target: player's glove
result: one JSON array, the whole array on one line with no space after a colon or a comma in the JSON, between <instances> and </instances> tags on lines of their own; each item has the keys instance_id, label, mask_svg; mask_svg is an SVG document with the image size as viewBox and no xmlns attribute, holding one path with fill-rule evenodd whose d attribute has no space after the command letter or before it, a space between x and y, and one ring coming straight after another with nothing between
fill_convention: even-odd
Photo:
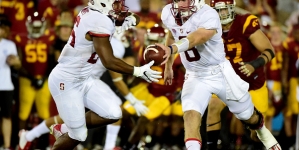
<instances>
[{"instance_id":1,"label":"player's glove","mask_svg":"<svg viewBox=\"0 0 299 150\"><path fill-rule=\"evenodd\" d=\"M122 25L120 30L118 30L119 34L121 32L125 32L124 31L129 29L131 27L136 25L136 18L132 15L128 16L127 16L124 21Z\"/></svg>"},{"instance_id":2,"label":"player's glove","mask_svg":"<svg viewBox=\"0 0 299 150\"><path fill-rule=\"evenodd\" d=\"M143 104L145 102L137 99L136 98L132 93L130 93L126 95L125 98L129 101L136 111L136 112L138 116L143 115L144 115L148 112L148 108Z\"/></svg>"},{"instance_id":3,"label":"player's glove","mask_svg":"<svg viewBox=\"0 0 299 150\"><path fill-rule=\"evenodd\" d=\"M140 67L135 67L134 65L134 70L133 75L137 77L140 77L150 83L153 81L156 82L160 81L158 79L162 78L161 73L162 72L155 71L150 68L154 63L154 61L151 61L151 62Z\"/></svg>"}]
</instances>

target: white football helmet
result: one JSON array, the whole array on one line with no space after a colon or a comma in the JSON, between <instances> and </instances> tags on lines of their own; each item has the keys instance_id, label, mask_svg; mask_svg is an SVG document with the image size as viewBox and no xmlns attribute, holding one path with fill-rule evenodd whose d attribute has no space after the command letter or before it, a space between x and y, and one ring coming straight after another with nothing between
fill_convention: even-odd
<instances>
[{"instance_id":1,"label":"white football helmet","mask_svg":"<svg viewBox=\"0 0 299 150\"><path fill-rule=\"evenodd\" d=\"M180 25L184 23L181 21L187 20L192 14L196 12L200 9L202 8L205 3L205 0L187 0L188 2L188 6L186 7L179 7L178 4L180 0L173 0L171 11L173 16L174 16L178 25Z\"/></svg>"},{"instance_id":2,"label":"white football helmet","mask_svg":"<svg viewBox=\"0 0 299 150\"><path fill-rule=\"evenodd\" d=\"M236 3L235 0L211 0L210 2L210 6L214 8L219 14L219 15L221 22L222 25L225 25L233 21L235 17L235 7ZM224 12L223 13L220 11L224 10Z\"/></svg>"},{"instance_id":3,"label":"white football helmet","mask_svg":"<svg viewBox=\"0 0 299 150\"><path fill-rule=\"evenodd\" d=\"M98 11L106 15L108 15L114 18L115 19L117 19L121 13L121 12L125 12L128 11L128 7L125 6L125 0L89 0L88 5L90 8Z\"/></svg>"}]
</instances>

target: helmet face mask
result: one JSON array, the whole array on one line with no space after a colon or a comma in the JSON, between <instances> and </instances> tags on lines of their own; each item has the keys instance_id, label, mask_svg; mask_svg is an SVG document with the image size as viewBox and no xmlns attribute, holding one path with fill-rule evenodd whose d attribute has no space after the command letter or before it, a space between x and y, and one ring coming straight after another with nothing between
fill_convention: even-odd
<instances>
[{"instance_id":1,"label":"helmet face mask","mask_svg":"<svg viewBox=\"0 0 299 150\"><path fill-rule=\"evenodd\" d=\"M204 0L173 0L171 11L171 12L175 19L177 24L180 25L181 25L186 21L204 5ZM180 5L178 4L181 3Z\"/></svg>"},{"instance_id":2,"label":"helmet face mask","mask_svg":"<svg viewBox=\"0 0 299 150\"><path fill-rule=\"evenodd\" d=\"M145 45L149 45L157 43L164 43L166 34L167 34L168 30L164 28L163 27L156 24L155 26L147 30L147 33L145 39Z\"/></svg>"},{"instance_id":3,"label":"helmet face mask","mask_svg":"<svg viewBox=\"0 0 299 150\"><path fill-rule=\"evenodd\" d=\"M233 21L235 16L235 1L233 0L211 0L211 2L210 6L212 7L218 12L220 19L222 25L225 25Z\"/></svg>"},{"instance_id":4,"label":"helmet face mask","mask_svg":"<svg viewBox=\"0 0 299 150\"><path fill-rule=\"evenodd\" d=\"M41 17L37 12L34 12L34 14L27 17L26 23L26 27L30 37L33 38L37 38L41 37L44 33L46 29L46 23L45 18Z\"/></svg>"},{"instance_id":5,"label":"helmet face mask","mask_svg":"<svg viewBox=\"0 0 299 150\"><path fill-rule=\"evenodd\" d=\"M125 6L125 0L90 0L88 4L89 7L102 13L106 15L110 16L114 19L116 19L120 20L124 19L128 11L128 7Z\"/></svg>"}]
</instances>

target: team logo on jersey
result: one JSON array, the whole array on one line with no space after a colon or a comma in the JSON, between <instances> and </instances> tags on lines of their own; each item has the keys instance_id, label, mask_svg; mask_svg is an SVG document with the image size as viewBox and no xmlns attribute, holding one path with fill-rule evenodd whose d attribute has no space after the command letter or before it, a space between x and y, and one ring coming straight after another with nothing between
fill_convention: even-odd
<instances>
[{"instance_id":1,"label":"team logo on jersey","mask_svg":"<svg viewBox=\"0 0 299 150\"><path fill-rule=\"evenodd\" d=\"M180 29L180 30L180 31L182 35L184 30L182 29Z\"/></svg>"},{"instance_id":2,"label":"team logo on jersey","mask_svg":"<svg viewBox=\"0 0 299 150\"><path fill-rule=\"evenodd\" d=\"M60 83L60 90L64 90L64 83Z\"/></svg>"}]
</instances>

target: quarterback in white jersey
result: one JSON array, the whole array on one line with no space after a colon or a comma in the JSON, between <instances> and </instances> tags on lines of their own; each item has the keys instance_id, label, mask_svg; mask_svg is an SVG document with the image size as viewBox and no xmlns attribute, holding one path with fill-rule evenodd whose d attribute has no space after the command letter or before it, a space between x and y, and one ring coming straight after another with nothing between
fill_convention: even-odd
<instances>
[{"instance_id":1,"label":"quarterback in white jersey","mask_svg":"<svg viewBox=\"0 0 299 150\"><path fill-rule=\"evenodd\" d=\"M122 29L127 29L131 26L136 24L137 17L131 13L122 17L127 10L124 4L124 0L93 0L88 2L88 6L81 10L76 19L73 30L68 42L63 49L58 61L58 65L53 69L49 77L49 88L57 107L60 116L66 124L69 132L61 136L54 144L53 149L73 149L80 141L84 141L87 136L87 128L96 127L109 124L118 121L122 115L119 104L112 102L99 105L95 104L93 99L101 100L108 97L109 92L106 92L106 95L98 95L97 91L103 90L96 80L92 75L92 71L97 61L100 60L104 67L110 70L121 73L130 74L140 77L149 82L157 82L161 77L161 73L150 69L154 62L153 61L141 67L134 67L115 57L112 50L110 40L115 30L115 22L123 20ZM85 114L85 107L90 108L90 111Z\"/></svg>"},{"instance_id":2,"label":"quarterback in white jersey","mask_svg":"<svg viewBox=\"0 0 299 150\"><path fill-rule=\"evenodd\" d=\"M221 37L222 29L218 13L212 8L204 3L204 0L175 0L170 4L166 5L163 9L161 17L163 23L170 31L165 45L159 44L155 44L165 49L165 61L161 64L165 64L164 79L168 84L172 84L173 74L172 67L174 54L179 53L183 64L186 69L185 81L183 86L181 100L184 113L185 143L188 150L199 150L201 147L201 137L199 131L202 116L208 104L212 94L216 94L228 107L231 112L234 113L237 118L241 120L252 129L256 130L260 139L267 148L268 148L278 143L267 128L264 125L261 113L255 110L248 92L249 85L236 74L229 61L225 59L224 45Z\"/></svg>"}]
</instances>

